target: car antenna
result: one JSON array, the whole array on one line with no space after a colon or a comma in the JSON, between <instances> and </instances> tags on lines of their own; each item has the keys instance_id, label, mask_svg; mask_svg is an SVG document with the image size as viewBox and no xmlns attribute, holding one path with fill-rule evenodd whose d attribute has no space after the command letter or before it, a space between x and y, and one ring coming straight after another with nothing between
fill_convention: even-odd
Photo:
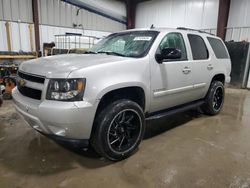
<instances>
[{"instance_id":1,"label":"car antenna","mask_svg":"<svg viewBox=\"0 0 250 188\"><path fill-rule=\"evenodd\" d=\"M154 29L155 28L153 23L150 28L150 29Z\"/></svg>"}]
</instances>

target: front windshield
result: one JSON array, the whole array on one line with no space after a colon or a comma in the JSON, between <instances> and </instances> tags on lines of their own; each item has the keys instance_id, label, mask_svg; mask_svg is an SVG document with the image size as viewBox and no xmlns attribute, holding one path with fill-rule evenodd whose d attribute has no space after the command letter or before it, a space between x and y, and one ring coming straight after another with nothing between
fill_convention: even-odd
<instances>
[{"instance_id":1,"label":"front windshield","mask_svg":"<svg viewBox=\"0 0 250 188\"><path fill-rule=\"evenodd\" d=\"M112 34L102 40L92 47L88 52L91 53L105 53L109 55L116 55L128 57L142 57L146 55L158 33L157 31L129 31L131 32L118 33Z\"/></svg>"}]
</instances>

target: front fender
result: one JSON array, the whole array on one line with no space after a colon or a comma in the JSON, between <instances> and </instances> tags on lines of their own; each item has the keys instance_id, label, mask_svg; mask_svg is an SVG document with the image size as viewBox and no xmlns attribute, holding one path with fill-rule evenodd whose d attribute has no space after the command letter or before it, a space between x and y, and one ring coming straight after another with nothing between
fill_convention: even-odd
<instances>
[{"instance_id":1,"label":"front fender","mask_svg":"<svg viewBox=\"0 0 250 188\"><path fill-rule=\"evenodd\" d=\"M99 102L102 98L103 96L112 91L119 89L121 89L129 87L137 87L141 88L144 92L145 96L145 110L147 111L149 109L150 99L150 93L146 91L150 91L149 90L147 87L147 86L140 82L126 82L122 83L119 83L112 85L109 86L104 88L98 93L97 98L98 104Z\"/></svg>"}]
</instances>

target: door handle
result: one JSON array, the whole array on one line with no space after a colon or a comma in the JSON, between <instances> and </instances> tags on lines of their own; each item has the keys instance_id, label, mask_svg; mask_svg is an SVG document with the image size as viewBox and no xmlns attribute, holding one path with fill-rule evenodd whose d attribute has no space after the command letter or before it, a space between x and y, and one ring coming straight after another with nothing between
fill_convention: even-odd
<instances>
[{"instance_id":1,"label":"door handle","mask_svg":"<svg viewBox=\"0 0 250 188\"><path fill-rule=\"evenodd\" d=\"M212 70L213 68L213 67L210 63L207 67L208 70Z\"/></svg>"},{"instance_id":2,"label":"door handle","mask_svg":"<svg viewBox=\"0 0 250 188\"><path fill-rule=\"evenodd\" d=\"M183 67L185 68L181 71L185 74L189 74L191 71L192 70L188 67Z\"/></svg>"}]
</instances>

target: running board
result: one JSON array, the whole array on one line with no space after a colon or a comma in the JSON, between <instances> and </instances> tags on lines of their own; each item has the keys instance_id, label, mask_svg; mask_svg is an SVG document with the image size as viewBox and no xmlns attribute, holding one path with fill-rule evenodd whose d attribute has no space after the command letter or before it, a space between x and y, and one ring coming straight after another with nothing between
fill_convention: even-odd
<instances>
[{"instance_id":1,"label":"running board","mask_svg":"<svg viewBox=\"0 0 250 188\"><path fill-rule=\"evenodd\" d=\"M204 100L197 100L199 101L192 102L187 104L174 107L170 108L166 110L161 110L163 111L156 112L149 114L146 116L146 120L153 120L168 116L170 116L174 114L182 112L199 107L200 106L203 104L204 104Z\"/></svg>"}]
</instances>

